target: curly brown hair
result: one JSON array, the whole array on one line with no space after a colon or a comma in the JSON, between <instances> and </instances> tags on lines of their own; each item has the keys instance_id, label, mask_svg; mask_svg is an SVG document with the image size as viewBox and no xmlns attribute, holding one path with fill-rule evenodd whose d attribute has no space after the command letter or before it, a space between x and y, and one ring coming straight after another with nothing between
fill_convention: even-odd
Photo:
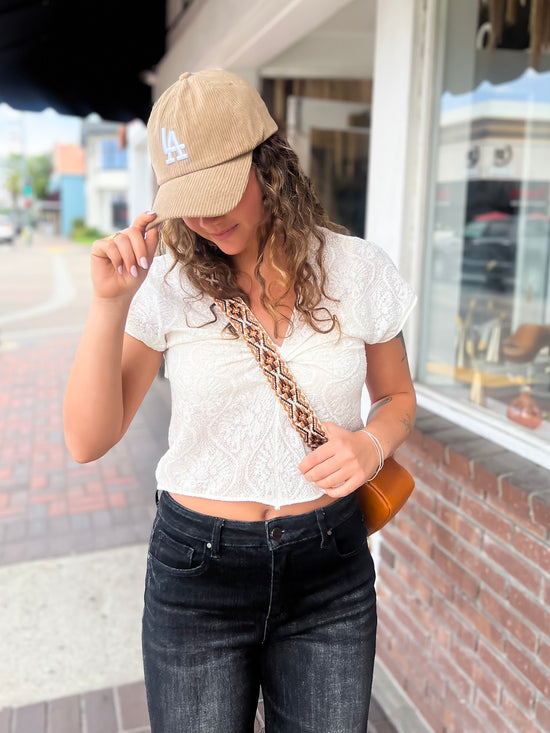
<instances>
[{"instance_id":1,"label":"curly brown hair","mask_svg":"<svg viewBox=\"0 0 550 733\"><path fill-rule=\"evenodd\" d=\"M312 328L319 332L330 332L337 324L337 319L323 306L319 305L323 297L334 301L326 291L327 274L323 264L325 237L321 228L347 233L345 228L334 223L329 219L318 199L311 183L302 170L295 152L280 134L275 133L253 150L252 164L262 192L265 215L258 228L259 252L254 274L260 286L260 298L263 305L274 319L276 335L280 320L290 321L276 309L292 288L296 294L295 310L300 313ZM237 274L232 265L231 257L223 253L209 241L188 228L182 219L170 219L162 226L162 243L173 253L175 264L180 263L185 274L198 291L214 298L226 299L240 297L250 306L248 296L237 283ZM280 272L285 292L278 298L272 298L260 271L268 241L270 264Z\"/></svg>"}]
</instances>

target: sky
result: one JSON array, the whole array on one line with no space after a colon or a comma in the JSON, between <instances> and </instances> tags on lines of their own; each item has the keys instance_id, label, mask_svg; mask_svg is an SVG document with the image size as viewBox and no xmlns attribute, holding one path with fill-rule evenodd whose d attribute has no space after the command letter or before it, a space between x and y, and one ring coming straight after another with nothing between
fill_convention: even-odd
<instances>
[{"instance_id":1,"label":"sky","mask_svg":"<svg viewBox=\"0 0 550 733\"><path fill-rule=\"evenodd\" d=\"M490 101L513 102L518 102L531 105L536 104L550 104L550 72L538 72L531 68L527 68L522 74L515 79L501 83L493 84L486 80L482 81L473 91L454 95L446 91L442 97L442 109L448 110L471 105L475 103Z\"/></svg>"},{"instance_id":2,"label":"sky","mask_svg":"<svg viewBox=\"0 0 550 733\"><path fill-rule=\"evenodd\" d=\"M55 142L80 144L81 126L82 122L81 118L59 114L50 108L39 113L35 112L23 112L12 108L4 103L0 103L0 156L12 153L21 153L30 156L53 152Z\"/></svg>"}]
</instances>

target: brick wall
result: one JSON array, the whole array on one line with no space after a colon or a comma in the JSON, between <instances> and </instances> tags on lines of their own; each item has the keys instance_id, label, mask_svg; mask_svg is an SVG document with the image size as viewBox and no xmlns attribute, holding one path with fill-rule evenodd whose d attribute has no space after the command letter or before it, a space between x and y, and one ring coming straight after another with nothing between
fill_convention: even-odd
<instances>
[{"instance_id":1,"label":"brick wall","mask_svg":"<svg viewBox=\"0 0 550 733\"><path fill-rule=\"evenodd\" d=\"M379 533L378 593L379 597L378 657L434 731L442 733L487 731L531 733L550 730L550 474L507 450L420 409L414 433L399 453L399 459L416 477L416 487L411 499L396 519Z\"/></svg>"}]
</instances>

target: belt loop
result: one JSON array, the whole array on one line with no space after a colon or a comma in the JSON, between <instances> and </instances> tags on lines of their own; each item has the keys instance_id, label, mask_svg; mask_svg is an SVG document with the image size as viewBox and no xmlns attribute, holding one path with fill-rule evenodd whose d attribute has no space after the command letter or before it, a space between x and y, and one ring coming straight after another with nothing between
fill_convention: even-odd
<instances>
[{"instance_id":1,"label":"belt loop","mask_svg":"<svg viewBox=\"0 0 550 733\"><path fill-rule=\"evenodd\" d=\"M219 551L221 531L224 524L223 518L215 518L212 531L211 543L212 547L212 551L211 556L215 558L219 557Z\"/></svg>"},{"instance_id":2,"label":"belt loop","mask_svg":"<svg viewBox=\"0 0 550 733\"><path fill-rule=\"evenodd\" d=\"M327 527L325 510L322 508L320 508L315 510L316 517L321 536L321 548L325 548L328 543L328 538L330 531Z\"/></svg>"}]
</instances>

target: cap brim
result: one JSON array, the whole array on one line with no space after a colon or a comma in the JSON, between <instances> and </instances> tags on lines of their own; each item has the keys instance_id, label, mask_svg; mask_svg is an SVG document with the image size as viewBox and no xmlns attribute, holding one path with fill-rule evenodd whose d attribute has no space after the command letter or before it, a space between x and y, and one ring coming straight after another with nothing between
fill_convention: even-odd
<instances>
[{"instance_id":1,"label":"cap brim","mask_svg":"<svg viewBox=\"0 0 550 733\"><path fill-rule=\"evenodd\" d=\"M146 226L149 229L168 219L181 218L217 217L227 213L236 207L242 198L248 182L250 169L252 164L252 151L243 155L213 167L186 174L168 181L160 186L151 209L157 214L155 219Z\"/></svg>"}]
</instances>

